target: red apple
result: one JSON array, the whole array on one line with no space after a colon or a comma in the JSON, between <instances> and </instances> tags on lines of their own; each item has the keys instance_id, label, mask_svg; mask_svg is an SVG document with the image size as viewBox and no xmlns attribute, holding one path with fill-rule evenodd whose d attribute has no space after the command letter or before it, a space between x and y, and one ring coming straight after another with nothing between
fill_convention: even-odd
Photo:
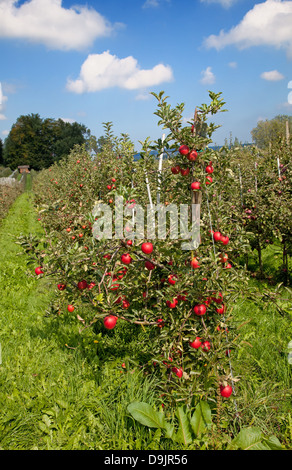
<instances>
[{"instance_id":1,"label":"red apple","mask_svg":"<svg viewBox=\"0 0 292 470\"><path fill-rule=\"evenodd\" d=\"M223 314L225 311L225 306L223 303L221 306L216 309L217 313L219 314Z\"/></svg>"},{"instance_id":2,"label":"red apple","mask_svg":"<svg viewBox=\"0 0 292 470\"><path fill-rule=\"evenodd\" d=\"M111 291L114 291L118 289L120 285L118 285L120 284L115 281L117 281L117 277L115 276L113 276L112 281L113 281L110 288Z\"/></svg>"},{"instance_id":3,"label":"red apple","mask_svg":"<svg viewBox=\"0 0 292 470\"><path fill-rule=\"evenodd\" d=\"M178 302L176 298L172 298L174 299L171 301L166 301L166 305L170 308L172 309L176 307Z\"/></svg>"},{"instance_id":4,"label":"red apple","mask_svg":"<svg viewBox=\"0 0 292 470\"><path fill-rule=\"evenodd\" d=\"M220 232L218 231L217 231L213 233L213 237L215 241L220 241L222 236Z\"/></svg>"},{"instance_id":5,"label":"red apple","mask_svg":"<svg viewBox=\"0 0 292 470\"><path fill-rule=\"evenodd\" d=\"M121 279L125 276L127 272L127 268L125 267L122 268L122 269L118 271L118 273L117 278Z\"/></svg>"},{"instance_id":6,"label":"red apple","mask_svg":"<svg viewBox=\"0 0 292 470\"><path fill-rule=\"evenodd\" d=\"M68 312L72 313L74 311L75 307L74 306L69 304L67 307Z\"/></svg>"},{"instance_id":7,"label":"red apple","mask_svg":"<svg viewBox=\"0 0 292 470\"><path fill-rule=\"evenodd\" d=\"M195 337L197 338L193 341L189 343L190 347L194 348L195 349L199 349L197 348L201 347L202 344L201 339L200 337Z\"/></svg>"},{"instance_id":8,"label":"red apple","mask_svg":"<svg viewBox=\"0 0 292 470\"><path fill-rule=\"evenodd\" d=\"M202 304L198 305L196 305L193 310L194 310L194 313L198 316L203 316L206 312L206 306Z\"/></svg>"},{"instance_id":9,"label":"red apple","mask_svg":"<svg viewBox=\"0 0 292 470\"><path fill-rule=\"evenodd\" d=\"M123 299L125 300L122 300L122 307L123 309L127 309L130 305L130 303L127 299Z\"/></svg>"},{"instance_id":10,"label":"red apple","mask_svg":"<svg viewBox=\"0 0 292 470\"><path fill-rule=\"evenodd\" d=\"M227 245L229 242L229 237L227 236L223 236L222 234L221 239L221 243L222 241L223 245Z\"/></svg>"},{"instance_id":11,"label":"red apple","mask_svg":"<svg viewBox=\"0 0 292 470\"><path fill-rule=\"evenodd\" d=\"M153 250L153 246L152 243L148 242L146 242L141 245L141 249L144 254L151 254Z\"/></svg>"},{"instance_id":12,"label":"red apple","mask_svg":"<svg viewBox=\"0 0 292 470\"><path fill-rule=\"evenodd\" d=\"M198 154L195 150L191 150L189 154L187 155L187 159L190 161L195 161L198 155Z\"/></svg>"},{"instance_id":13,"label":"red apple","mask_svg":"<svg viewBox=\"0 0 292 470\"><path fill-rule=\"evenodd\" d=\"M81 281L79 281L77 285L78 287L78 289L82 290L87 288L88 286L87 281L83 280Z\"/></svg>"},{"instance_id":14,"label":"red apple","mask_svg":"<svg viewBox=\"0 0 292 470\"><path fill-rule=\"evenodd\" d=\"M183 369L175 367L174 368L173 366L172 371L175 375L177 375L178 378L181 378L183 375Z\"/></svg>"},{"instance_id":15,"label":"red apple","mask_svg":"<svg viewBox=\"0 0 292 470\"><path fill-rule=\"evenodd\" d=\"M177 277L178 276L176 276L172 274L172 275L169 276L168 279L169 284L174 285L175 285Z\"/></svg>"},{"instance_id":16,"label":"red apple","mask_svg":"<svg viewBox=\"0 0 292 470\"><path fill-rule=\"evenodd\" d=\"M121 261L123 264L127 264L127 265L131 263L132 259L130 255L127 253L128 254L123 254L121 257Z\"/></svg>"},{"instance_id":17,"label":"red apple","mask_svg":"<svg viewBox=\"0 0 292 470\"><path fill-rule=\"evenodd\" d=\"M42 267L39 267L35 268L35 274L38 275L43 274Z\"/></svg>"},{"instance_id":18,"label":"red apple","mask_svg":"<svg viewBox=\"0 0 292 470\"><path fill-rule=\"evenodd\" d=\"M203 348L201 349L208 351L206 350L210 350L211 346L210 342L209 341L205 341L206 342L203 342L201 347Z\"/></svg>"},{"instance_id":19,"label":"red apple","mask_svg":"<svg viewBox=\"0 0 292 470\"><path fill-rule=\"evenodd\" d=\"M58 289L58 290L63 291L66 287L66 285L65 284L61 284L61 283L57 285Z\"/></svg>"},{"instance_id":20,"label":"red apple","mask_svg":"<svg viewBox=\"0 0 292 470\"><path fill-rule=\"evenodd\" d=\"M177 166L171 168L171 172L174 174L178 174L180 171L180 166L177 165Z\"/></svg>"},{"instance_id":21,"label":"red apple","mask_svg":"<svg viewBox=\"0 0 292 470\"><path fill-rule=\"evenodd\" d=\"M155 267L155 265L149 261L145 261L145 267L149 270L153 270Z\"/></svg>"},{"instance_id":22,"label":"red apple","mask_svg":"<svg viewBox=\"0 0 292 470\"><path fill-rule=\"evenodd\" d=\"M191 184L191 188L193 191L198 190L201 188L200 183L201 182L194 182Z\"/></svg>"},{"instance_id":23,"label":"red apple","mask_svg":"<svg viewBox=\"0 0 292 470\"><path fill-rule=\"evenodd\" d=\"M221 396L227 398L231 396L232 392L232 387L229 385L225 386L221 385L220 388L220 392Z\"/></svg>"},{"instance_id":24,"label":"red apple","mask_svg":"<svg viewBox=\"0 0 292 470\"><path fill-rule=\"evenodd\" d=\"M210 164L206 167L206 172L210 174L213 173L214 169Z\"/></svg>"},{"instance_id":25,"label":"red apple","mask_svg":"<svg viewBox=\"0 0 292 470\"><path fill-rule=\"evenodd\" d=\"M226 263L228 260L228 256L225 252L225 254L221 253L219 256L220 260L222 263Z\"/></svg>"},{"instance_id":26,"label":"red apple","mask_svg":"<svg viewBox=\"0 0 292 470\"><path fill-rule=\"evenodd\" d=\"M104 325L106 329L113 329L116 325L117 321L117 317L113 315L109 315L104 318Z\"/></svg>"},{"instance_id":27,"label":"red apple","mask_svg":"<svg viewBox=\"0 0 292 470\"><path fill-rule=\"evenodd\" d=\"M182 176L187 176L190 172L190 168L182 168L181 167L180 172Z\"/></svg>"},{"instance_id":28,"label":"red apple","mask_svg":"<svg viewBox=\"0 0 292 470\"><path fill-rule=\"evenodd\" d=\"M195 258L193 258L190 263L192 268L195 269L200 267L198 260Z\"/></svg>"},{"instance_id":29,"label":"red apple","mask_svg":"<svg viewBox=\"0 0 292 470\"><path fill-rule=\"evenodd\" d=\"M206 179L206 185L208 185L212 183L213 181L212 177L211 176L207 176Z\"/></svg>"},{"instance_id":30,"label":"red apple","mask_svg":"<svg viewBox=\"0 0 292 470\"><path fill-rule=\"evenodd\" d=\"M186 145L181 145L179 149L179 153L182 155L187 155L189 152L190 151L188 146Z\"/></svg>"}]
</instances>

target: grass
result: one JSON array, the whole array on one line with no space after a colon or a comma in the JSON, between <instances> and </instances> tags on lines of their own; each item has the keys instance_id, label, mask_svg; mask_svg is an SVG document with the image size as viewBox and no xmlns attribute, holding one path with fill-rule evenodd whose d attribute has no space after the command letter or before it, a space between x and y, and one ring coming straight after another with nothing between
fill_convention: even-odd
<instances>
[{"instance_id":1,"label":"grass","mask_svg":"<svg viewBox=\"0 0 292 470\"><path fill-rule=\"evenodd\" d=\"M103 339L102 344L95 341L99 333L89 329L80 335L74 319L70 319L69 314L59 318L45 314L55 293L55 285L45 278L39 279L35 276L31 267L26 264L27 256L17 254L20 250L14 239L21 234L41 234L41 229L33 209L30 176L26 183L26 192L19 196L11 208L0 229L0 278L1 286L0 309L0 341L2 348L2 361L0 368L0 448L7 450L53 449L58 450L90 449L116 450L183 449L180 445L158 437L154 432L132 420L126 410L128 404L136 400L158 405L155 378L145 374L131 362L132 358L139 357L139 343L147 340L147 333L130 325L120 324ZM243 425L259 425L266 433L275 434L286 447L292 447L291 391L291 367L287 362L287 344L292 338L291 313L291 294L282 288L278 302L285 307L285 313L279 311L273 303L261 304L245 297L234 306L234 324L239 327L239 348L231 357L234 375L242 379L236 383L235 402ZM249 284L257 293L267 289L274 291L276 287L252 278ZM271 252L266 252L266 260L273 264ZM124 361L129 365L127 371L121 367ZM229 413L233 416L235 409L231 403Z\"/></svg>"}]
</instances>

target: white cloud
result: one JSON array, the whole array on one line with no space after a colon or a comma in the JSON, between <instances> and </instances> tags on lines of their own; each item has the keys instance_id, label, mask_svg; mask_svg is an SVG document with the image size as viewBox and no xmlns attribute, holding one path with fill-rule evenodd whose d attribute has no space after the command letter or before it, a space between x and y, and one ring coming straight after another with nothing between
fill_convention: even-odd
<instances>
[{"instance_id":1,"label":"white cloud","mask_svg":"<svg viewBox=\"0 0 292 470\"><path fill-rule=\"evenodd\" d=\"M209 48L214 48L219 50L229 45L234 45L241 49L256 46L271 46L277 48L283 48L287 50L288 56L292 57L292 1L272 0L266 0L265 2L257 4L249 11L245 15L240 23L228 32L221 30L219 35L212 35L205 39L205 45Z\"/></svg>"},{"instance_id":2,"label":"white cloud","mask_svg":"<svg viewBox=\"0 0 292 470\"><path fill-rule=\"evenodd\" d=\"M261 74L261 78L268 81L278 81L283 79L284 77L281 73L276 70L273 70L271 71L264 72Z\"/></svg>"},{"instance_id":3,"label":"white cloud","mask_svg":"<svg viewBox=\"0 0 292 470\"><path fill-rule=\"evenodd\" d=\"M113 30L113 26L100 14L95 10L86 6L73 6L69 8L62 7L62 0L29 0L18 6L18 0L0 0L0 37L5 38L11 38L26 39L35 42L44 44L50 48L68 50L75 49L79 50L90 46L96 38L109 35Z\"/></svg>"},{"instance_id":4,"label":"white cloud","mask_svg":"<svg viewBox=\"0 0 292 470\"><path fill-rule=\"evenodd\" d=\"M237 68L237 62L229 62L229 64L228 64L230 68Z\"/></svg>"},{"instance_id":5,"label":"white cloud","mask_svg":"<svg viewBox=\"0 0 292 470\"><path fill-rule=\"evenodd\" d=\"M224 8L228 8L232 6L238 1L236 0L199 0L203 3L211 4L212 3L217 3L224 7Z\"/></svg>"},{"instance_id":6,"label":"white cloud","mask_svg":"<svg viewBox=\"0 0 292 470\"><path fill-rule=\"evenodd\" d=\"M147 70L140 69L136 59L131 56L121 59L114 55L111 55L108 50L100 54L90 54L81 67L79 78L75 80L68 79L67 84L67 89L72 92L78 93L93 92L112 87L118 87L130 90L145 88L152 86L158 85L163 82L170 82L173 78L173 74L171 68L162 64L158 64L151 69Z\"/></svg>"},{"instance_id":7,"label":"white cloud","mask_svg":"<svg viewBox=\"0 0 292 470\"><path fill-rule=\"evenodd\" d=\"M212 69L209 65L206 69L201 72L201 77L202 75L201 82L201 83L207 85L215 83L215 76L213 72L212 73Z\"/></svg>"},{"instance_id":8,"label":"white cloud","mask_svg":"<svg viewBox=\"0 0 292 470\"><path fill-rule=\"evenodd\" d=\"M8 130L3 130L2 133L3 136L7 136L8 135L10 131Z\"/></svg>"}]
</instances>

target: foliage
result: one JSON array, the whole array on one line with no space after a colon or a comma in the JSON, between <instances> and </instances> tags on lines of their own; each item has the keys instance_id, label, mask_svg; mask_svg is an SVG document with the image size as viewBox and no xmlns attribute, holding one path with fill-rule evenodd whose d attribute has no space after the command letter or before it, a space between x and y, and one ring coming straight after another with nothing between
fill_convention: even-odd
<instances>
[{"instance_id":1,"label":"foliage","mask_svg":"<svg viewBox=\"0 0 292 470\"><path fill-rule=\"evenodd\" d=\"M75 122L71 123L65 122L61 119L55 120L49 118L43 119L37 114L21 115L13 125L4 143L4 151L3 158L5 165L9 165L13 169L20 165L27 165L36 170L47 168L55 162L67 156L72 148L77 144L81 144L85 142L85 134L87 130L84 125L79 124Z\"/></svg>"},{"instance_id":2,"label":"foliage","mask_svg":"<svg viewBox=\"0 0 292 470\"><path fill-rule=\"evenodd\" d=\"M270 145L278 143L279 139L286 138L286 123L288 120L289 131L291 137L292 127L292 117L287 115L278 115L270 120L260 120L255 128L251 132L252 137L253 141L258 148L263 149L268 149Z\"/></svg>"},{"instance_id":3,"label":"foliage","mask_svg":"<svg viewBox=\"0 0 292 470\"><path fill-rule=\"evenodd\" d=\"M210 448L213 449L219 443L218 434L215 445L214 439L217 431L212 420L212 412L210 406L205 401L200 401L192 412L184 406L177 407L175 414L176 420L169 421L165 419L164 413L160 411L156 411L152 406L142 402L136 402L132 403L128 406L128 410L135 420L145 426L162 430L164 433L164 437L170 439L174 442L182 443L183 445L193 449L205 450ZM242 428L240 431L232 440L221 436L220 450L282 450L283 448L276 436L265 436L261 429L256 427Z\"/></svg>"},{"instance_id":4,"label":"foliage","mask_svg":"<svg viewBox=\"0 0 292 470\"><path fill-rule=\"evenodd\" d=\"M20 195L23 190L23 186L21 185L12 185L14 186L2 185L0 183L0 224L2 219L6 216L11 206L19 195Z\"/></svg>"}]
</instances>

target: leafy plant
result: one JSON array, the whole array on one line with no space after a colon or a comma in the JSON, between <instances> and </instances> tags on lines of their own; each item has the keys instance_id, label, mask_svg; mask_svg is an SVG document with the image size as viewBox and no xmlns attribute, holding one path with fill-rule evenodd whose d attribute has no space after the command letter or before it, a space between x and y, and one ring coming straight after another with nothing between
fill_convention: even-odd
<instances>
[{"instance_id":1,"label":"leafy plant","mask_svg":"<svg viewBox=\"0 0 292 470\"><path fill-rule=\"evenodd\" d=\"M127 410L136 421L145 426L163 430L165 439L170 439L175 443L180 443L186 446L194 444L200 445L203 441L208 442L212 437L211 432L213 425L212 421L211 410L207 402L201 401L197 405L193 413L184 406L177 407L175 413L175 422L166 420L164 412L160 411L156 411L153 407L146 403L140 402L134 402L128 405ZM226 450L282 450L283 448L279 440L274 436L265 436L261 429L254 427L248 427L240 430L236 437L226 446Z\"/></svg>"},{"instance_id":2,"label":"leafy plant","mask_svg":"<svg viewBox=\"0 0 292 470\"><path fill-rule=\"evenodd\" d=\"M177 407L175 412L176 422L174 423L167 420L163 411L157 411L149 404L141 402L134 402L128 405L127 409L133 418L145 426L152 428L163 429L165 437L170 439L174 442L181 443L185 445L191 444L195 439L200 437L209 430L212 424L211 417L211 411L209 405L205 402L201 400L196 407L192 415L190 413L185 406L181 406Z\"/></svg>"}]
</instances>

